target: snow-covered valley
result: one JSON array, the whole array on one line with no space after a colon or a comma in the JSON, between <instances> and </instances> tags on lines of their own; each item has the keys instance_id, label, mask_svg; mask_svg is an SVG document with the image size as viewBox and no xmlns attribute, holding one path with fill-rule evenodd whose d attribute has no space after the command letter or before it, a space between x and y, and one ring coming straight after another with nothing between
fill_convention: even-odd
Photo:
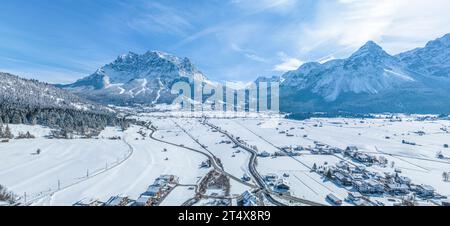
<instances>
[{"instance_id":1,"label":"snow-covered valley","mask_svg":"<svg viewBox=\"0 0 450 226\"><path fill-rule=\"evenodd\" d=\"M48 139L50 129L42 126L8 125L15 136L20 133L30 132L36 138L3 140L0 144L0 183L15 194L20 205L87 205L112 204L115 198L127 199L126 205L133 205L144 199L149 200L150 186L160 178L170 174L178 178L159 190L157 199L152 197L152 205L242 205L242 202L257 205L337 205L329 199L330 194L342 201L342 205L400 205L414 195L413 203L420 205L440 205L450 193L450 182L445 181L444 174L450 172L450 151L448 147L450 135L447 130L450 125L449 120L423 119L417 116L401 116L394 119L385 117L365 119L358 118L316 118L300 121L274 117L261 118L241 117L232 118L180 116L180 112L153 112L133 116L140 124L133 125L124 131L118 128L108 127L95 138L87 139ZM384 183L379 193L366 193L355 185L355 181ZM351 169L348 177L353 180L349 184L342 184L337 174L346 168ZM400 186L400 182L388 182L389 175L406 180L408 188L392 188L393 184ZM349 193L364 193L362 201L348 200ZM421 186L433 189L432 196L422 196ZM349 155L345 150L355 148L358 154ZM332 170L333 176L328 175L327 170Z\"/></svg>"}]
</instances>

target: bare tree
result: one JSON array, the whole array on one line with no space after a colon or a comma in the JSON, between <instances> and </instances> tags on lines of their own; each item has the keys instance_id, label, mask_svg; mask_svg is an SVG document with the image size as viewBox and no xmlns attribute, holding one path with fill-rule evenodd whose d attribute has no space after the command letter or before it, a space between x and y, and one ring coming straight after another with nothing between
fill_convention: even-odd
<instances>
[{"instance_id":1,"label":"bare tree","mask_svg":"<svg viewBox=\"0 0 450 226\"><path fill-rule=\"evenodd\" d=\"M15 201L16 196L11 192L8 191L4 186L0 185L0 201L7 202L11 204L13 204Z\"/></svg>"}]
</instances>

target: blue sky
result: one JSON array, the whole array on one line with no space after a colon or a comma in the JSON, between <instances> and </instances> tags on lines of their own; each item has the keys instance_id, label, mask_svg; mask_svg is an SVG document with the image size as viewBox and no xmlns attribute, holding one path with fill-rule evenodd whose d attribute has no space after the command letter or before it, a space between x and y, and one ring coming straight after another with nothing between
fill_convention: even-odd
<instances>
[{"instance_id":1,"label":"blue sky","mask_svg":"<svg viewBox=\"0 0 450 226\"><path fill-rule=\"evenodd\" d=\"M0 70L53 83L67 83L90 74L103 65L112 61L119 55L130 51L142 53L148 50L158 50L189 58L210 78L216 80L237 80L250 81L259 76L273 76L298 67L304 62L313 61L324 62L331 59L346 57L367 41L374 40L392 54L424 45L428 41L450 32L450 3L446 0L433 0L433 5L424 0L228 0L166 0L156 1L134 0L2 0L0 18Z\"/></svg>"}]
</instances>

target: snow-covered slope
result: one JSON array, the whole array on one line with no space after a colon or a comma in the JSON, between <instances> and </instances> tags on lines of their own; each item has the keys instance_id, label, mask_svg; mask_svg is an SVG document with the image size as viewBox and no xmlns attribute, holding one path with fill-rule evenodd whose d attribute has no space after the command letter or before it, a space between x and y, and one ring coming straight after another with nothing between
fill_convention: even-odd
<instances>
[{"instance_id":1,"label":"snow-covered slope","mask_svg":"<svg viewBox=\"0 0 450 226\"><path fill-rule=\"evenodd\" d=\"M305 64L295 71L288 72L279 78L259 79L257 81L272 80L281 81L281 96L283 100L280 104L281 110L287 112L326 111L373 112L386 112L446 113L450 111L450 62L450 34L439 39L429 42L424 48L420 48L394 56L389 54L373 41L368 42L348 58L329 61L323 64L315 62ZM61 86L87 99L104 103L120 105L148 104L171 103L175 96L170 93L170 88L173 82L180 80L195 80L208 82L205 76L186 58L180 58L169 54L156 51L140 54L130 53L118 57L115 61L100 68L95 73L72 84Z\"/></svg>"},{"instance_id":2,"label":"snow-covered slope","mask_svg":"<svg viewBox=\"0 0 450 226\"><path fill-rule=\"evenodd\" d=\"M10 106L18 106L30 108L52 108L69 109L90 112L110 112L112 110L74 95L66 91L49 84L40 82L36 80L23 79L17 76L6 73L0 73L0 104L5 107Z\"/></svg>"},{"instance_id":3,"label":"snow-covered slope","mask_svg":"<svg viewBox=\"0 0 450 226\"><path fill-rule=\"evenodd\" d=\"M338 60L330 61L324 64L313 63L305 64L297 70L289 73L284 76L286 79L283 84L290 86L295 86L300 89L311 89L312 92L322 96L328 101L334 101L343 93L350 92L358 94L363 93L375 94L392 87L400 83L409 82L414 82L415 80L403 70L396 58L388 54L379 46L373 42L368 42L349 58L344 60Z\"/></svg>"},{"instance_id":4,"label":"snow-covered slope","mask_svg":"<svg viewBox=\"0 0 450 226\"><path fill-rule=\"evenodd\" d=\"M435 76L450 77L450 33L441 38L428 42L424 48L419 48L403 53L402 53L397 56L400 60L406 64L408 69L421 73L421 74Z\"/></svg>"},{"instance_id":5,"label":"snow-covered slope","mask_svg":"<svg viewBox=\"0 0 450 226\"><path fill-rule=\"evenodd\" d=\"M28 124L40 124L53 127L59 127L72 130L76 130L87 127L94 128L100 128L112 122L116 119L114 110L87 100L52 85L33 80L24 79L17 76L5 73L0 73L0 123L10 123L17 124L21 123Z\"/></svg>"},{"instance_id":6,"label":"snow-covered slope","mask_svg":"<svg viewBox=\"0 0 450 226\"><path fill-rule=\"evenodd\" d=\"M60 86L89 99L104 103L123 104L123 105L134 104L169 103L174 97L170 93L170 88L174 81L185 79L191 81L195 80L202 81L207 79L191 62L188 58L181 58L165 53L157 51L150 51L140 55L132 52L118 57L115 61L100 68L95 73L72 84Z\"/></svg>"},{"instance_id":7,"label":"snow-covered slope","mask_svg":"<svg viewBox=\"0 0 450 226\"><path fill-rule=\"evenodd\" d=\"M306 63L296 70L287 73L282 76L281 95L283 99L281 103L281 109L290 112L327 111L372 112L382 112L386 111L403 112L436 113L449 112L450 92L447 87L450 85L449 64L447 60L450 56L449 49L450 34L442 38L431 42L424 49L418 49L395 56L390 55L374 42L369 41L347 59L332 60L323 64L317 63Z\"/></svg>"}]
</instances>

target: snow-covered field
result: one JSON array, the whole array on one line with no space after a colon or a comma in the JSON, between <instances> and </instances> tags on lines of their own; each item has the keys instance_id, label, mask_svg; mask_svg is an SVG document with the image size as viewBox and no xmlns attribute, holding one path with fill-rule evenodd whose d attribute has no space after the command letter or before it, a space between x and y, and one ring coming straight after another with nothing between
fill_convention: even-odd
<instances>
[{"instance_id":1,"label":"snow-covered field","mask_svg":"<svg viewBox=\"0 0 450 226\"><path fill-rule=\"evenodd\" d=\"M395 123L385 119L346 119L342 118L328 119L312 119L303 121L287 120L280 120L274 123L269 120L245 119L229 119L211 119L210 121L240 137L250 144L257 146L260 151L265 151L272 153L280 150L276 147L293 146L314 147L314 142L318 142L343 149L349 146L357 146L361 151L377 156L383 156L389 160L395 162L395 169L402 169L402 175L411 178L414 184L425 184L433 186L441 195L450 195L450 183L443 181L442 176L443 172L450 172L450 149L443 147L450 142L450 134L441 129L450 127L450 121L417 121L409 120ZM258 168L262 174L275 173L280 176L286 172L292 175L286 179L291 183L293 195L325 203L326 194L333 193L343 200L347 196L346 188L339 187L330 182L324 182L316 173L310 173L306 166L312 167L314 163L320 165L324 163L335 164L341 160L333 156L303 154L305 155L294 157L260 158ZM380 172L393 172L394 169L374 166L372 170ZM436 159L436 152L442 152L447 159ZM402 144L402 140L416 143L417 145ZM424 131L424 135L417 134L418 131Z\"/></svg>"},{"instance_id":2,"label":"snow-covered field","mask_svg":"<svg viewBox=\"0 0 450 226\"><path fill-rule=\"evenodd\" d=\"M11 140L7 143L0 143L0 183L24 199L35 205L71 205L79 201L87 202L93 200L106 201L109 197L118 195L137 199L158 176L166 174L179 176L181 186L177 186L163 201L160 205L180 205L196 195L196 191L188 186L196 185L212 168L199 168L201 163L207 160L207 156L213 156L220 161L224 171L230 175L230 196L235 197L252 188L238 180L244 175L251 175L249 168L250 152L235 146L226 136L204 124L200 117L193 118L158 114L140 114L139 120L151 121L158 130L153 134L155 138L178 145L172 145L149 138L150 130L137 126L133 126L124 132L114 128L106 128L97 139L77 139L69 140L49 139L45 137L51 129L39 126L10 125L14 134L29 131L38 138L26 140ZM401 175L409 177L414 184L425 184L433 186L440 195L450 196L450 182L444 182L442 178L443 172L450 172L450 149L443 147L450 142L450 134L445 131L450 127L450 122L445 120L421 121L406 118L401 121L382 119L318 118L300 121L266 117L268 118L209 118L208 122L257 147L259 153L266 152L273 154L280 151L280 147L312 147L319 143L343 149L349 146L356 146L362 152L378 157L383 156L390 162L395 162L395 167L370 166L368 170L381 173L401 170ZM300 151L301 155L293 157L258 157L256 168L261 175L275 174L289 182L291 196L327 205L331 204L326 200L326 196L331 193L344 201L350 189L336 184L311 171L313 165L333 165L343 160L342 155L314 155L307 151ZM196 205L209 204L207 199L199 201ZM380 197L375 199L386 203L387 197ZM435 156L439 151L445 157L440 159ZM121 136L120 140L107 139L114 136ZM249 182L253 187L257 185L253 178ZM141 129L146 133L145 137L138 133ZM403 140L417 145L403 144ZM37 156L36 149L41 149L41 153ZM183 147L195 149L199 152L189 150Z\"/></svg>"},{"instance_id":3,"label":"snow-covered field","mask_svg":"<svg viewBox=\"0 0 450 226\"><path fill-rule=\"evenodd\" d=\"M149 139L142 140L142 136L137 133L139 128L133 127L122 133L111 127L100 135L106 136L110 135L123 136L122 140L93 139L79 140L53 140L41 138L30 140L12 140L8 143L1 144L0 155L0 183L3 184L15 193L21 196L27 195L27 202L32 200L36 205L71 205L79 201L97 200L105 201L112 196L119 195L137 199L158 176L165 174L177 175L180 179L180 183L195 184L207 172L198 167L205 157L198 154L189 152L184 149L171 146ZM38 155L33 155L37 148L41 148L42 152ZM58 191L58 179L61 183ZM167 152L162 151L167 148Z\"/></svg>"}]
</instances>

